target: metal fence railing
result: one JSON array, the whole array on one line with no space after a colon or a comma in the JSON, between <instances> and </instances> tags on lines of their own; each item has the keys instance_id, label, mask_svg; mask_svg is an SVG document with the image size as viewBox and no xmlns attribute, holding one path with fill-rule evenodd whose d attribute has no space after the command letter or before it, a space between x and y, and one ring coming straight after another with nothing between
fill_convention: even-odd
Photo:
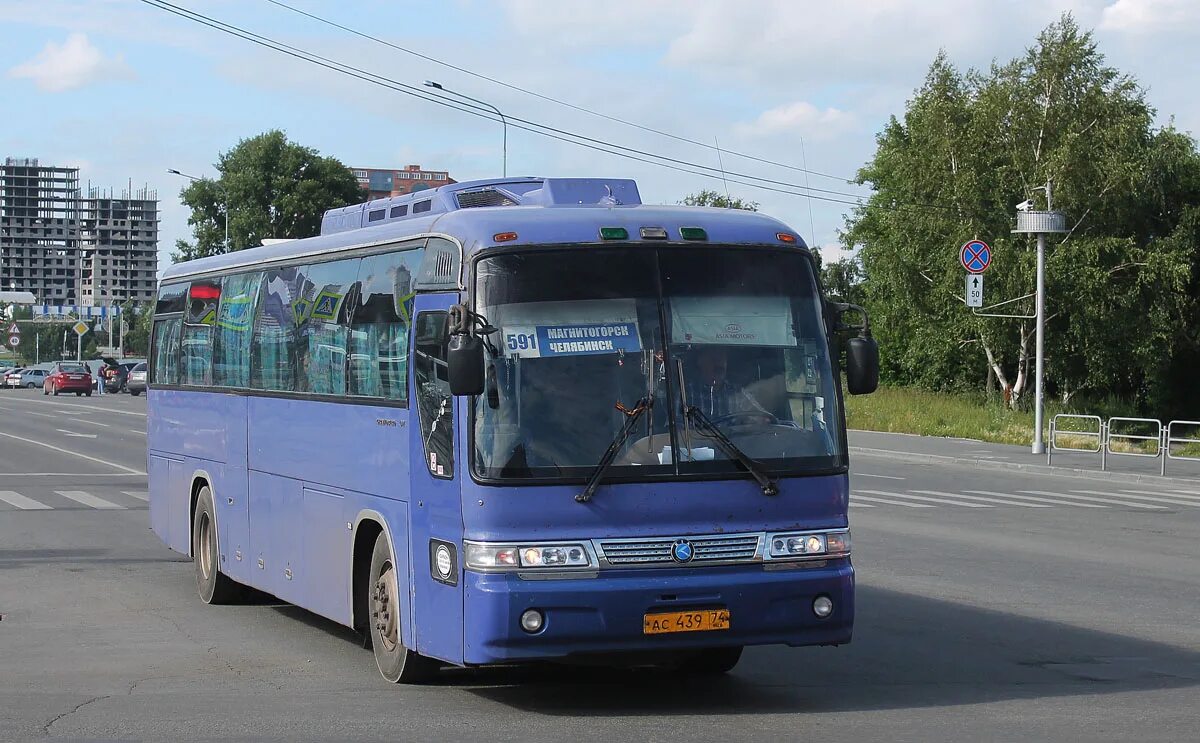
<instances>
[{"instance_id":1,"label":"metal fence railing","mask_svg":"<svg viewBox=\"0 0 1200 743\"><path fill-rule=\"evenodd\" d=\"M1175 420L1164 426L1159 419L1112 417L1105 421L1099 415L1057 414L1051 419L1047 448L1047 464L1051 464L1055 453L1100 453L1102 471L1107 471L1109 456L1127 456L1160 459L1160 474L1165 475L1167 459L1200 462L1200 421Z\"/></svg>"}]
</instances>

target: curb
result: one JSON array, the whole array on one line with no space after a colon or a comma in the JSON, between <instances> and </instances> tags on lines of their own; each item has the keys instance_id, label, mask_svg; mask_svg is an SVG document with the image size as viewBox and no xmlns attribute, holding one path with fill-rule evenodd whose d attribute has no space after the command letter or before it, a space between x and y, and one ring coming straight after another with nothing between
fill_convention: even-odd
<instances>
[{"instance_id":1,"label":"curb","mask_svg":"<svg viewBox=\"0 0 1200 743\"><path fill-rule=\"evenodd\" d=\"M1126 473L1062 467L1027 463L986 460L920 453L900 452L891 450L849 446L850 454L864 455L910 462L919 462L939 464L952 464L990 470L1012 470L1051 475L1079 477L1088 479L1158 485L1170 485L1197 489L1198 483L1193 479L1184 479L1137 473Z\"/></svg>"}]
</instances>

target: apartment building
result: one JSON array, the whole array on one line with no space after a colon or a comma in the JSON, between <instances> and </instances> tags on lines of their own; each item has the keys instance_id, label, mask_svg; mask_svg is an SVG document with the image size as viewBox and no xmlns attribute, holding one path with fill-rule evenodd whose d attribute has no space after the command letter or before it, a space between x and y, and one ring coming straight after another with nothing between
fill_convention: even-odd
<instances>
[{"instance_id":1,"label":"apartment building","mask_svg":"<svg viewBox=\"0 0 1200 743\"><path fill-rule=\"evenodd\" d=\"M149 301L154 297L157 268L158 206L156 193L145 188L134 192L132 185L121 193L89 187L82 193L77 168L42 165L37 158L6 158L0 170L0 290L33 292L40 304L63 305L106 305L130 300Z\"/></svg>"},{"instance_id":2,"label":"apartment building","mask_svg":"<svg viewBox=\"0 0 1200 743\"><path fill-rule=\"evenodd\" d=\"M350 168L365 193L368 200L408 194L417 191L449 184L456 183L445 171L425 170L419 165L409 165L402 169Z\"/></svg>"}]
</instances>

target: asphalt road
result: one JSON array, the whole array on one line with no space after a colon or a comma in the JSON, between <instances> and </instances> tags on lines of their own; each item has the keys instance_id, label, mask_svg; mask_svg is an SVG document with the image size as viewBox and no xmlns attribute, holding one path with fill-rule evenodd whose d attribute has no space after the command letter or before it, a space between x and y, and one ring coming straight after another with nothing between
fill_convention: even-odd
<instances>
[{"instance_id":1,"label":"asphalt road","mask_svg":"<svg viewBox=\"0 0 1200 743\"><path fill-rule=\"evenodd\" d=\"M687 741L712 740L928 741L933 740L1195 740L1200 716L1200 482L1150 484L861 456L854 459L852 522L859 583L855 642L842 648L754 648L726 679L691 680L660 673L561 667L453 671L433 687L388 686L378 676L371 657L347 631L314 615L266 600L236 607L205 607L195 597L191 563L163 547L149 530L145 496L145 397L46 398L34 392L0 393L0 740L62 739L455 740Z\"/></svg>"}]
</instances>

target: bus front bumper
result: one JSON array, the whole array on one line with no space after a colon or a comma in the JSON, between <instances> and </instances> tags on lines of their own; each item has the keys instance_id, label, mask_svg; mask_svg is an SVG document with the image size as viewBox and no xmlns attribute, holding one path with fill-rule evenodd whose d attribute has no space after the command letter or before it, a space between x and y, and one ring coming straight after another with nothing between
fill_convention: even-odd
<instances>
[{"instance_id":1,"label":"bus front bumper","mask_svg":"<svg viewBox=\"0 0 1200 743\"><path fill-rule=\"evenodd\" d=\"M524 579L512 573L489 574L465 572L465 662L470 665L569 657L573 655L665 652L713 647L782 644L794 646L844 644L851 640L854 610L854 572L848 557L821 563L770 570L762 565L698 568L606 570L594 577L563 579ZM724 609L729 611L728 629L655 634L644 634L645 614L692 610ZM521 628L521 615L532 608L544 615L543 628L534 634ZM832 599L833 612L821 619L814 613L813 602L819 595Z\"/></svg>"}]
</instances>

